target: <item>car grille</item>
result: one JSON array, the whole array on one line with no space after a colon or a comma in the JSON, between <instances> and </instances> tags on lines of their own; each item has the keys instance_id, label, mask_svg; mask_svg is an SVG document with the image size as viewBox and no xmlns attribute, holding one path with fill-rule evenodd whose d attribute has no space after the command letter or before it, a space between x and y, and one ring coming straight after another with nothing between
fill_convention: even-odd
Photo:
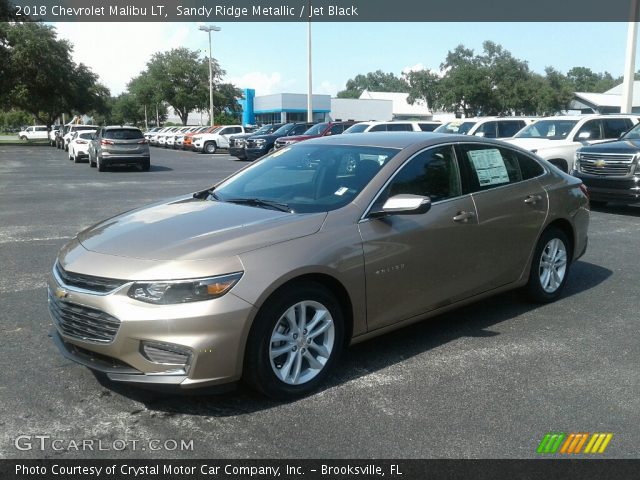
<instances>
[{"instance_id":1,"label":"car grille","mask_svg":"<svg viewBox=\"0 0 640 480\"><path fill-rule=\"evenodd\" d=\"M127 281L123 280L86 275L65 271L57 261L54 268L56 274L64 285L81 289L97 293L107 293L127 283Z\"/></svg>"},{"instance_id":2,"label":"car grille","mask_svg":"<svg viewBox=\"0 0 640 480\"><path fill-rule=\"evenodd\" d=\"M607 164L603 166L598 166L594 164L581 161L580 166L580 170L581 172L593 175L610 176L628 176L631 170L631 165L611 164Z\"/></svg>"},{"instance_id":3,"label":"car grille","mask_svg":"<svg viewBox=\"0 0 640 480\"><path fill-rule=\"evenodd\" d=\"M603 160L609 162L632 163L635 156L635 154L598 154L584 153L580 153L580 160L585 161L591 162L595 162L599 160Z\"/></svg>"},{"instance_id":4,"label":"car grille","mask_svg":"<svg viewBox=\"0 0 640 480\"><path fill-rule=\"evenodd\" d=\"M97 309L81 305L63 301L55 297L49 289L48 296L48 301L49 311L54 322L57 328L66 336L86 341L102 343L108 343L112 342L116 335L120 325L120 320L108 314Z\"/></svg>"},{"instance_id":5,"label":"car grille","mask_svg":"<svg viewBox=\"0 0 640 480\"><path fill-rule=\"evenodd\" d=\"M251 140L246 140L246 144L245 144L247 148L255 148L257 145L255 141Z\"/></svg>"}]
</instances>

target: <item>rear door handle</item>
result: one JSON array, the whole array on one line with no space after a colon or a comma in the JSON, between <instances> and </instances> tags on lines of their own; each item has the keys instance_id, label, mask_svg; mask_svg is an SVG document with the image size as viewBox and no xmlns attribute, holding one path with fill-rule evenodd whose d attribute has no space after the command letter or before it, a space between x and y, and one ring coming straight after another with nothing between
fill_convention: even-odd
<instances>
[{"instance_id":1,"label":"rear door handle","mask_svg":"<svg viewBox=\"0 0 640 480\"><path fill-rule=\"evenodd\" d=\"M456 222L466 222L470 219L475 217L475 214L471 212L461 211L457 213L457 215L453 217L453 221Z\"/></svg>"},{"instance_id":2,"label":"rear door handle","mask_svg":"<svg viewBox=\"0 0 640 480\"><path fill-rule=\"evenodd\" d=\"M529 195L524 201L525 204L535 204L541 200L543 198L539 195Z\"/></svg>"}]
</instances>

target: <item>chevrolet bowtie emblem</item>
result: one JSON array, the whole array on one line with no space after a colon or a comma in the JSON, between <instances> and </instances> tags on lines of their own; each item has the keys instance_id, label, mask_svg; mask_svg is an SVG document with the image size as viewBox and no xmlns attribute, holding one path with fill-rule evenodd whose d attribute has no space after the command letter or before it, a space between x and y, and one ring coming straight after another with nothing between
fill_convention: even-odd
<instances>
[{"instance_id":1,"label":"chevrolet bowtie emblem","mask_svg":"<svg viewBox=\"0 0 640 480\"><path fill-rule=\"evenodd\" d=\"M606 161L602 160L598 160L594 162L595 166L601 168L605 166L606 165Z\"/></svg>"},{"instance_id":2,"label":"chevrolet bowtie emblem","mask_svg":"<svg viewBox=\"0 0 640 480\"><path fill-rule=\"evenodd\" d=\"M55 291L55 296L60 299L67 298L69 294L65 289L58 287L57 287Z\"/></svg>"}]
</instances>

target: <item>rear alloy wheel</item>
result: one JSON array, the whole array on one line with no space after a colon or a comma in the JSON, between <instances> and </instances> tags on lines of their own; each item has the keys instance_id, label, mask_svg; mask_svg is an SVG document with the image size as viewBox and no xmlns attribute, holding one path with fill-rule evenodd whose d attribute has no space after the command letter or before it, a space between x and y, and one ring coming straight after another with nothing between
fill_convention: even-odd
<instances>
[{"instance_id":1,"label":"rear alloy wheel","mask_svg":"<svg viewBox=\"0 0 640 480\"><path fill-rule=\"evenodd\" d=\"M343 313L339 304L331 292L319 284L309 282L284 291L267 302L256 318L247 345L245 368L245 379L252 387L273 398L284 399L298 397L309 393L319 386L337 360L342 349L344 330Z\"/></svg>"},{"instance_id":2,"label":"rear alloy wheel","mask_svg":"<svg viewBox=\"0 0 640 480\"><path fill-rule=\"evenodd\" d=\"M206 142L204 146L204 152L208 154L212 154L216 153L217 149L217 146L215 142Z\"/></svg>"},{"instance_id":3,"label":"rear alloy wheel","mask_svg":"<svg viewBox=\"0 0 640 480\"><path fill-rule=\"evenodd\" d=\"M571 252L570 244L564 232L555 227L550 227L541 236L536 247L533 259L528 283L526 288L529 296L534 302L547 303L556 300L560 295L566 283L570 266Z\"/></svg>"}]
</instances>

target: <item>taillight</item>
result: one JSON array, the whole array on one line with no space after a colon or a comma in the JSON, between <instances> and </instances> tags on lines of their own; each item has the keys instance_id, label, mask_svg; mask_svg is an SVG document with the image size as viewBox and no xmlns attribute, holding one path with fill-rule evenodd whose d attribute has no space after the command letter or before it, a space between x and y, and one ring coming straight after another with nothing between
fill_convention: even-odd
<instances>
[{"instance_id":1,"label":"taillight","mask_svg":"<svg viewBox=\"0 0 640 480\"><path fill-rule=\"evenodd\" d=\"M114 143L114 142L110 140L102 139L100 143L102 145L113 145Z\"/></svg>"},{"instance_id":2,"label":"taillight","mask_svg":"<svg viewBox=\"0 0 640 480\"><path fill-rule=\"evenodd\" d=\"M147 144L148 142L148 140L144 139L141 140L136 143L141 144Z\"/></svg>"},{"instance_id":3,"label":"taillight","mask_svg":"<svg viewBox=\"0 0 640 480\"><path fill-rule=\"evenodd\" d=\"M80 144L87 144L88 142L84 140L77 140L77 142L75 143Z\"/></svg>"},{"instance_id":4,"label":"taillight","mask_svg":"<svg viewBox=\"0 0 640 480\"><path fill-rule=\"evenodd\" d=\"M582 182L579 186L580 189L584 194L587 198L589 198L589 194L587 186L583 183Z\"/></svg>"}]
</instances>

